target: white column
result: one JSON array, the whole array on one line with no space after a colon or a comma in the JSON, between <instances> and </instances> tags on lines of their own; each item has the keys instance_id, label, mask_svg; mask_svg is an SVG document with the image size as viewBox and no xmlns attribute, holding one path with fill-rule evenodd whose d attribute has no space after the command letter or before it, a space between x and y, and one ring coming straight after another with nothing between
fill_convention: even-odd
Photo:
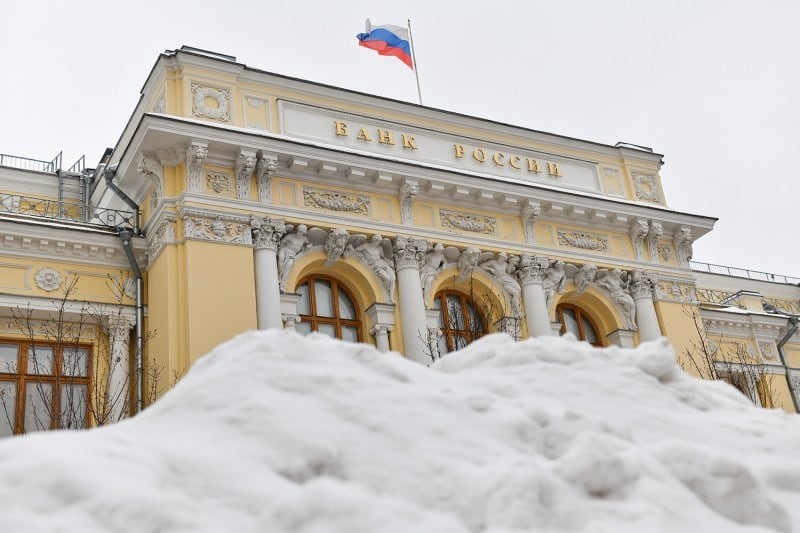
<instances>
[{"instance_id":1,"label":"white column","mask_svg":"<svg viewBox=\"0 0 800 533\"><path fill-rule=\"evenodd\" d=\"M395 306L391 304L384 304L375 302L366 310L366 314L369 320L370 326L369 332L374 336L376 342L376 346L380 351L385 352L390 351L389 334L393 329L395 312Z\"/></svg>"},{"instance_id":2,"label":"white column","mask_svg":"<svg viewBox=\"0 0 800 533\"><path fill-rule=\"evenodd\" d=\"M258 329L283 328L277 259L277 249L279 240L285 231L285 227L282 221L273 221L268 218L259 219L254 217L252 226L254 253L257 321Z\"/></svg>"},{"instance_id":3,"label":"white column","mask_svg":"<svg viewBox=\"0 0 800 533\"><path fill-rule=\"evenodd\" d=\"M301 296L300 294L286 293L280 294L281 314L284 329L292 331L296 331L296 323L300 321L300 317L297 313L297 304Z\"/></svg>"},{"instance_id":4,"label":"white column","mask_svg":"<svg viewBox=\"0 0 800 533\"><path fill-rule=\"evenodd\" d=\"M639 333L639 341L643 342L657 339L662 336L658 320L653 301L653 290L654 282L651 276L645 272L635 271L631 273L632 278L630 286L630 290L635 302L636 318L636 322Z\"/></svg>"},{"instance_id":5,"label":"white column","mask_svg":"<svg viewBox=\"0 0 800 533\"><path fill-rule=\"evenodd\" d=\"M108 334L110 350L109 357L109 370L107 387L103 400L106 405L100 407L99 412L105 423L115 422L128 417L130 400L129 393L132 377L130 365L130 333L134 323L134 319L119 313L115 313L107 317L106 330Z\"/></svg>"},{"instance_id":6,"label":"white column","mask_svg":"<svg viewBox=\"0 0 800 533\"><path fill-rule=\"evenodd\" d=\"M551 327L544 288L542 283L548 267L549 262L546 258L538 257L533 257L521 264L517 270L522 290L522 297L529 337L551 335Z\"/></svg>"},{"instance_id":7,"label":"white column","mask_svg":"<svg viewBox=\"0 0 800 533\"><path fill-rule=\"evenodd\" d=\"M425 351L428 334L426 312L422 286L419 269L419 265L427 248L427 242L422 240L408 239L397 237L395 244L395 251L394 255L397 275L399 298L400 315L402 323L404 350L406 358L425 364L429 363L430 359Z\"/></svg>"}]
</instances>

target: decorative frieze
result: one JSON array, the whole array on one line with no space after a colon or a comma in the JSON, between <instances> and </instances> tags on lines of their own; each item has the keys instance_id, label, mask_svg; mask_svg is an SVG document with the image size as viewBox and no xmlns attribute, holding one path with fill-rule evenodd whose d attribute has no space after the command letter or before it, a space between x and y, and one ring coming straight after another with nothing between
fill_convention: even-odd
<instances>
[{"instance_id":1,"label":"decorative frieze","mask_svg":"<svg viewBox=\"0 0 800 533\"><path fill-rule=\"evenodd\" d=\"M659 202L660 200L656 178L650 175L634 175L634 185L636 197L638 199L654 202Z\"/></svg>"},{"instance_id":2,"label":"decorative frieze","mask_svg":"<svg viewBox=\"0 0 800 533\"><path fill-rule=\"evenodd\" d=\"M208 144L203 142L193 141L186 150L186 167L187 189L190 192L201 192L201 170L208 154Z\"/></svg>"},{"instance_id":3,"label":"decorative frieze","mask_svg":"<svg viewBox=\"0 0 800 533\"><path fill-rule=\"evenodd\" d=\"M206 184L209 189L218 194L230 194L231 190L230 183L230 178L227 174L220 172L206 172Z\"/></svg>"},{"instance_id":4,"label":"decorative frieze","mask_svg":"<svg viewBox=\"0 0 800 533\"><path fill-rule=\"evenodd\" d=\"M240 149L236 161L235 176L236 174L237 196L238 199L248 200L250 196L250 178L256 165L257 160L255 152L246 151Z\"/></svg>"},{"instance_id":5,"label":"decorative frieze","mask_svg":"<svg viewBox=\"0 0 800 533\"><path fill-rule=\"evenodd\" d=\"M305 206L321 209L365 215L370 214L370 198L351 193L347 193L318 189L310 187L303 187L303 197Z\"/></svg>"},{"instance_id":6,"label":"decorative frieze","mask_svg":"<svg viewBox=\"0 0 800 533\"><path fill-rule=\"evenodd\" d=\"M488 235L497 235L497 223L494 217L458 212L439 208L440 222L442 227L456 229L463 231Z\"/></svg>"},{"instance_id":7,"label":"decorative frieze","mask_svg":"<svg viewBox=\"0 0 800 533\"><path fill-rule=\"evenodd\" d=\"M761 355L763 359L772 360L776 360L778 356L777 346L775 342L770 340L771 341L757 341L758 348Z\"/></svg>"},{"instance_id":8,"label":"decorative frieze","mask_svg":"<svg viewBox=\"0 0 800 533\"><path fill-rule=\"evenodd\" d=\"M658 255L662 262L668 263L672 261L675 256L674 250L672 246L667 244L659 244L657 248Z\"/></svg>"},{"instance_id":9,"label":"decorative frieze","mask_svg":"<svg viewBox=\"0 0 800 533\"><path fill-rule=\"evenodd\" d=\"M606 235L594 234L585 232L562 230L559 229L557 233L559 246L564 246L606 253L609 251L609 240Z\"/></svg>"},{"instance_id":10,"label":"decorative frieze","mask_svg":"<svg viewBox=\"0 0 800 533\"><path fill-rule=\"evenodd\" d=\"M53 292L61 286L63 279L60 273L56 269L49 267L44 267L37 271L34 277L35 283L38 288L47 292Z\"/></svg>"},{"instance_id":11,"label":"decorative frieze","mask_svg":"<svg viewBox=\"0 0 800 533\"><path fill-rule=\"evenodd\" d=\"M185 238L237 244L252 244L249 220L243 217L206 213L199 213L191 212L183 215L184 233Z\"/></svg>"},{"instance_id":12,"label":"decorative frieze","mask_svg":"<svg viewBox=\"0 0 800 533\"><path fill-rule=\"evenodd\" d=\"M175 222L170 220L163 220L155 231L148 232L147 238L148 246L148 252L149 262L152 264L160 254L167 244L171 244L176 242Z\"/></svg>"},{"instance_id":13,"label":"decorative frieze","mask_svg":"<svg viewBox=\"0 0 800 533\"><path fill-rule=\"evenodd\" d=\"M699 292L693 284L684 280L670 279L660 278L655 285L657 299L663 301L669 301L683 303L693 303L698 300Z\"/></svg>"},{"instance_id":14,"label":"decorative frieze","mask_svg":"<svg viewBox=\"0 0 800 533\"><path fill-rule=\"evenodd\" d=\"M800 301L796 300L773 298L766 298L762 298L762 304L765 309L770 306L779 311L789 314L800 315Z\"/></svg>"},{"instance_id":15,"label":"decorative frieze","mask_svg":"<svg viewBox=\"0 0 800 533\"><path fill-rule=\"evenodd\" d=\"M194 116L201 118L206 118L223 122L228 122L231 120L230 111L230 90L226 88L219 88L202 85L193 81L191 82L192 102L192 112Z\"/></svg>"},{"instance_id":16,"label":"decorative frieze","mask_svg":"<svg viewBox=\"0 0 800 533\"><path fill-rule=\"evenodd\" d=\"M245 96L245 100L250 107L254 109L261 109L263 106L265 101L261 98L256 97L247 95L249 96Z\"/></svg>"}]
</instances>

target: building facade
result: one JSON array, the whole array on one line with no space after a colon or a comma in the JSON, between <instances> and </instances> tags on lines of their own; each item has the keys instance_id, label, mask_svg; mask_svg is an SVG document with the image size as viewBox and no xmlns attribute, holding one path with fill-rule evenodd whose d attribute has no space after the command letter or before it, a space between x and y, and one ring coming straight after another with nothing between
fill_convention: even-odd
<instances>
[{"instance_id":1,"label":"building facade","mask_svg":"<svg viewBox=\"0 0 800 533\"><path fill-rule=\"evenodd\" d=\"M715 218L675 211L667 206L661 183L662 156L648 148L622 143L612 146L522 128L268 73L239 64L233 57L183 47L160 55L146 81L139 101L118 142L92 170L80 161L64 172L59 162L0 156L0 316L0 354L8 372L0 372L0 395L8 405L4 433L99 423L134 412L165 391L199 357L233 335L251 329L284 328L306 333L313 331L399 353L424 365L490 332L506 332L518 338L569 333L598 346L632 346L664 336L671 341L684 368L702 376L729 380L759 404L796 410L794 367L800 377L800 339L795 335L794 316L800 314L800 280L692 262L692 243L714 228ZM53 332L52 323L71 325Z\"/></svg>"}]
</instances>

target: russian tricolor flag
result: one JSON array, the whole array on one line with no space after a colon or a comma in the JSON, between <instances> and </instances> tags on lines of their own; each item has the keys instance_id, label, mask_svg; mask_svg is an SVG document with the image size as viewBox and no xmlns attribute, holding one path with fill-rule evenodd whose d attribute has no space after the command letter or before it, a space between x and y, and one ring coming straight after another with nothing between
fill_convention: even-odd
<instances>
[{"instance_id":1,"label":"russian tricolor flag","mask_svg":"<svg viewBox=\"0 0 800 533\"><path fill-rule=\"evenodd\" d=\"M366 33L361 33L356 36L359 41L359 45L376 51L381 55L395 56L405 63L409 68L414 69L412 58L411 48L409 42L409 33L408 28L394 25L386 25L372 26L368 18L366 21Z\"/></svg>"}]
</instances>

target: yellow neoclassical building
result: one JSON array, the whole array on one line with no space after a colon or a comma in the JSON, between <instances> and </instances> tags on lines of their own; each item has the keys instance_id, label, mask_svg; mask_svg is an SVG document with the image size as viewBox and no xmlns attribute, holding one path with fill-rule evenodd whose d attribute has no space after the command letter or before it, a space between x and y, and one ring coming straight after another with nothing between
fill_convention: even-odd
<instances>
[{"instance_id":1,"label":"yellow neoclassical building","mask_svg":"<svg viewBox=\"0 0 800 533\"><path fill-rule=\"evenodd\" d=\"M713 229L715 218L668 208L661 182L662 156L649 148L623 143L609 145L538 131L273 74L238 63L234 57L186 47L161 54L146 79L140 99L118 141L92 169L81 160L70 166L0 153L0 434L107 423L136 412L171 386L195 360L222 341L249 329L286 328L372 344L425 364L488 333L503 331L518 338L569 333L596 346L631 346L663 336L670 340L683 367L697 375L730 381L758 404L795 411L800 377L800 348L795 317L800 314L800 279L692 262L692 243Z\"/></svg>"}]
</instances>

